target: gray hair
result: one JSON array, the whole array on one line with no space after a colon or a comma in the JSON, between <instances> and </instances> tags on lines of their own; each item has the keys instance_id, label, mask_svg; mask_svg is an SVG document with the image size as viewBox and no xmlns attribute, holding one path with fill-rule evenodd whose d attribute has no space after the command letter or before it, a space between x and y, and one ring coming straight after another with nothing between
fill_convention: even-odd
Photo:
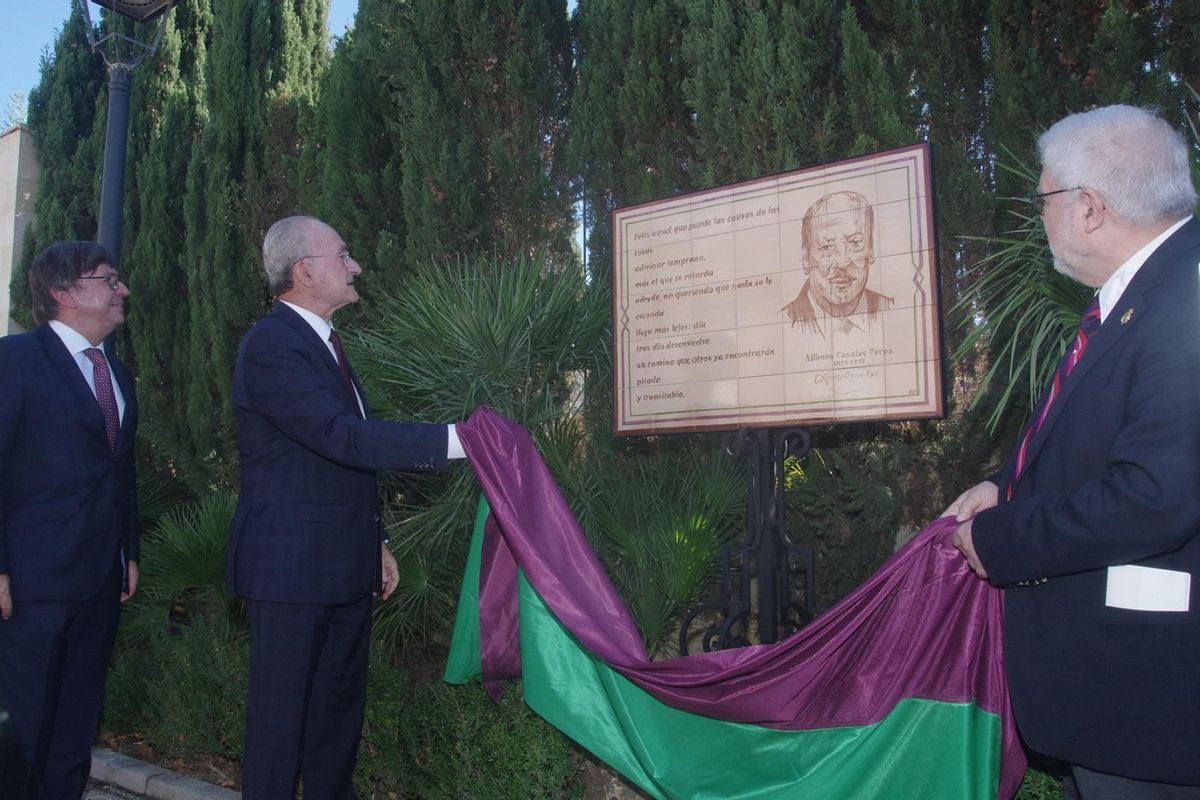
<instances>
[{"instance_id":1,"label":"gray hair","mask_svg":"<svg viewBox=\"0 0 1200 800\"><path fill-rule=\"evenodd\" d=\"M1038 145L1043 165L1056 177L1062 188L1089 187L1098 191L1110 209L1139 226L1175 220L1192 213L1197 203L1197 194L1192 184L1189 148L1183 136L1153 110L1125 105L1112 105L1065 117L1039 137Z\"/></svg>"},{"instance_id":2,"label":"gray hair","mask_svg":"<svg viewBox=\"0 0 1200 800\"><path fill-rule=\"evenodd\" d=\"M314 223L325 225L322 221L314 217L302 215L297 215L284 218L274 223L264 237L262 253L263 265L272 296L278 296L290 290L293 284L292 266L303 258L311 254Z\"/></svg>"}]
</instances>

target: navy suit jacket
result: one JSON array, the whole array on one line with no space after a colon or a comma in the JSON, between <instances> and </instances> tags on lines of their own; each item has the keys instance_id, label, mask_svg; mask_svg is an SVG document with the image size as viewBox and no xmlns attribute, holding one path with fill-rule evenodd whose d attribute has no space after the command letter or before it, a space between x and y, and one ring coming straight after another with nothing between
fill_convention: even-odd
<instances>
[{"instance_id":1,"label":"navy suit jacket","mask_svg":"<svg viewBox=\"0 0 1200 800\"><path fill-rule=\"evenodd\" d=\"M80 602L96 596L120 552L125 559L138 559L138 520L134 451L137 405L133 380L123 364L108 354L109 367L125 398L125 408L115 453L109 445L99 404L74 359L55 331L44 325L30 332L0 339L0 573L9 573L13 600L31 602Z\"/></svg>"},{"instance_id":2,"label":"navy suit jacket","mask_svg":"<svg viewBox=\"0 0 1200 800\"><path fill-rule=\"evenodd\" d=\"M1009 586L1005 593L1005 658L1015 712L1022 735L1034 750L1092 769L1144 780L1200 785L1200 278L1200 224L1192 218L1147 259L1091 340L1029 448L1026 470L1017 483L1013 499L977 515L973 524L973 543L992 583ZM1106 606L1106 567L1126 563L1191 573L1190 610L1182 612L1137 611ZM994 479L1003 491L1013 470L1012 459Z\"/></svg>"},{"instance_id":3,"label":"navy suit jacket","mask_svg":"<svg viewBox=\"0 0 1200 800\"><path fill-rule=\"evenodd\" d=\"M241 490L231 528L226 580L229 591L254 600L316 604L344 604L362 599L378 584L382 541L376 470L432 471L445 469L447 458L447 426L364 419L328 347L301 316L281 302L243 337L235 369L232 397L238 431L241 466Z\"/></svg>"}]
</instances>

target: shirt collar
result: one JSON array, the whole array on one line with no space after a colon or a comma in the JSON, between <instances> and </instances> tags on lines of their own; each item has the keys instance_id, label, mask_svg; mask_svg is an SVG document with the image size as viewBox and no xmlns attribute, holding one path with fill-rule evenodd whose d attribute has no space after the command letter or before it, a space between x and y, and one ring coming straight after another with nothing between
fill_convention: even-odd
<instances>
[{"instance_id":1,"label":"shirt collar","mask_svg":"<svg viewBox=\"0 0 1200 800\"><path fill-rule=\"evenodd\" d=\"M1116 304L1135 275L1156 249L1192 217L1188 216L1180 220L1165 230L1133 255L1111 275L1099 290L1099 305L1102 323L1106 318Z\"/></svg>"},{"instance_id":2,"label":"shirt collar","mask_svg":"<svg viewBox=\"0 0 1200 800\"><path fill-rule=\"evenodd\" d=\"M61 321L55 319L48 322L48 326L57 334L73 357L87 349L95 347L80 333ZM103 350L103 341L98 349Z\"/></svg>"},{"instance_id":3,"label":"shirt collar","mask_svg":"<svg viewBox=\"0 0 1200 800\"><path fill-rule=\"evenodd\" d=\"M330 323L314 313L302 307L284 300L279 301L295 311L307 322L324 342L328 343L330 334L333 329Z\"/></svg>"}]
</instances>

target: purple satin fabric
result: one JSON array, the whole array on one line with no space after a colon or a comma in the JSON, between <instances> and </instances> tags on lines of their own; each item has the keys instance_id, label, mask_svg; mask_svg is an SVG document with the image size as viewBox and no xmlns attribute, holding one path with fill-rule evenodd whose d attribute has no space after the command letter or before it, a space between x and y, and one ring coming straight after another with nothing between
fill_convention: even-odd
<instances>
[{"instance_id":1,"label":"purple satin fabric","mask_svg":"<svg viewBox=\"0 0 1200 800\"><path fill-rule=\"evenodd\" d=\"M519 566L560 622L591 652L667 705L716 718L789 730L872 724L881 721L902 698L917 698L959 703L973 702L1001 718L1003 742L1001 789L1015 793L1026 765L1012 717L1003 670L1001 592L975 577L950 541L956 524L950 519L935 520L890 559L874 576L818 619L782 642L650 662L637 628L575 520L525 428L486 409L479 409L456 430L490 505L492 518L485 532L479 608L483 675L490 692L498 692L498 680L520 675L516 575Z\"/></svg>"}]
</instances>

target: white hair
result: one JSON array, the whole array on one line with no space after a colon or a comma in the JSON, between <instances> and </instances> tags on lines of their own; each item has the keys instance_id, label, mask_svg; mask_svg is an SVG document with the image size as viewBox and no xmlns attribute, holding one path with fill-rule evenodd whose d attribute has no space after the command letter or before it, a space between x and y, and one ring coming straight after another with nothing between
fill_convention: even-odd
<instances>
[{"instance_id":1,"label":"white hair","mask_svg":"<svg viewBox=\"0 0 1200 800\"><path fill-rule=\"evenodd\" d=\"M1138 225L1146 225L1175 220L1192 213L1197 203L1197 195L1192 183L1189 147L1184 137L1153 110L1125 105L1112 105L1068 116L1056 123L1039 138L1038 145L1043 165L1057 180L1062 188L1087 187L1097 190L1103 197L1106 205L1122 217Z\"/></svg>"},{"instance_id":2,"label":"white hair","mask_svg":"<svg viewBox=\"0 0 1200 800\"><path fill-rule=\"evenodd\" d=\"M262 251L263 265L272 296L279 296L292 288L292 266L304 257L311 255L313 235L319 225L325 225L322 221L312 216L296 215L279 220L271 226L264 238Z\"/></svg>"}]
</instances>

